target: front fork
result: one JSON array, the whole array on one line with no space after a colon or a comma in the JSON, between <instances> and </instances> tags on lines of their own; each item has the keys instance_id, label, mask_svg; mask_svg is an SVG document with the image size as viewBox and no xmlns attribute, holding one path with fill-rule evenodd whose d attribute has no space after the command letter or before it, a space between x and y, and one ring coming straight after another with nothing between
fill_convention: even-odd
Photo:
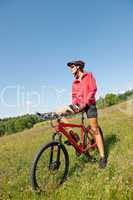
<instances>
[{"instance_id":1,"label":"front fork","mask_svg":"<svg viewBox=\"0 0 133 200\"><path fill-rule=\"evenodd\" d=\"M55 132L54 134L53 132L52 139L54 142L55 140L59 142L57 146L53 146L53 144L50 149L50 158L49 165L49 169L54 170L59 169L60 163L60 153L61 147L60 147L62 139L62 137L61 133ZM56 155L54 159L54 151L56 151ZM57 149L54 149L55 148Z\"/></svg>"}]
</instances>

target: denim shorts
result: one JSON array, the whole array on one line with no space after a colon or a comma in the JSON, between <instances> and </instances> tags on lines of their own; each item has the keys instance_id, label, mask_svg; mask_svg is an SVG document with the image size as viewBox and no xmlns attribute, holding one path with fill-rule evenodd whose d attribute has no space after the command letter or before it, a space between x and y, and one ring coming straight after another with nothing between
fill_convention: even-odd
<instances>
[{"instance_id":1,"label":"denim shorts","mask_svg":"<svg viewBox=\"0 0 133 200\"><path fill-rule=\"evenodd\" d=\"M85 113L86 111L87 118L97 118L98 113L97 115L97 109L96 104L90 104L92 105L87 105L84 109Z\"/></svg>"}]
</instances>

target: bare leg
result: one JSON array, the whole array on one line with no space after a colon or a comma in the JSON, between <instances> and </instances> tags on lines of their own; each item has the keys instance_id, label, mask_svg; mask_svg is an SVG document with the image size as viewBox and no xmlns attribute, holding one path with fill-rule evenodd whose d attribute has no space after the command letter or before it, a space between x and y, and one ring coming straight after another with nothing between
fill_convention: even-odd
<instances>
[{"instance_id":1,"label":"bare leg","mask_svg":"<svg viewBox=\"0 0 133 200\"><path fill-rule=\"evenodd\" d=\"M97 146L100 154L100 157L104 157L105 155L104 151L104 147L101 134L100 135L100 131L98 127L98 123L97 118L90 118L89 121L92 129L95 133L95 137Z\"/></svg>"}]
</instances>

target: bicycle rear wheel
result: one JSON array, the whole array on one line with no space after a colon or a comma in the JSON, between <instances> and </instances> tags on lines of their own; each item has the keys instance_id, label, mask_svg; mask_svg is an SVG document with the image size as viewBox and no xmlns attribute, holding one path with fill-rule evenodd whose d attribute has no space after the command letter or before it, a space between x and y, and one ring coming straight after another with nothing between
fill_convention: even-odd
<instances>
[{"instance_id":1,"label":"bicycle rear wheel","mask_svg":"<svg viewBox=\"0 0 133 200\"><path fill-rule=\"evenodd\" d=\"M69 158L68 153L64 145L60 143L57 141L53 141L49 143L41 147L41 148L37 153L33 161L31 169L31 180L32 188L35 190L39 189L40 190L45 191L56 188L58 185L62 184L67 176L69 167Z\"/></svg>"}]
</instances>

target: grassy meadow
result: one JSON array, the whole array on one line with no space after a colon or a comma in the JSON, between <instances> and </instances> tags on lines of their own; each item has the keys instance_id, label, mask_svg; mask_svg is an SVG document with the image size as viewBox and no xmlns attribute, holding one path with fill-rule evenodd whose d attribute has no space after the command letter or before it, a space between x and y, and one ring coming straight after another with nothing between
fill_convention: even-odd
<instances>
[{"instance_id":1,"label":"grassy meadow","mask_svg":"<svg viewBox=\"0 0 133 200\"><path fill-rule=\"evenodd\" d=\"M70 165L68 178L62 186L53 191L52 189L46 193L39 193L32 191L29 175L32 160L35 154L43 143L46 143L51 140L53 129L50 127L48 122L39 124L32 129L23 131L23 132L7 136L0 137L0 200L50 200L133 200L133 101L128 101L99 111L99 123L103 130L104 134L106 151L108 158L108 166L104 169L99 169L98 164L98 154L95 152L95 161L87 161L83 155L76 157L74 149L70 146L66 146L69 153ZM75 122L79 122L78 117Z\"/></svg>"}]
</instances>

